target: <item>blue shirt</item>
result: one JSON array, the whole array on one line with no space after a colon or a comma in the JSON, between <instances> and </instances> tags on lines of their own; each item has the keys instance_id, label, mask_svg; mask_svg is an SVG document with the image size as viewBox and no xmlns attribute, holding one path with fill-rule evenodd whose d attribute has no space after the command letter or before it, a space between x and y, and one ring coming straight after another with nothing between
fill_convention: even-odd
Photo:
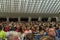
<instances>
[{"instance_id":1,"label":"blue shirt","mask_svg":"<svg viewBox=\"0 0 60 40\"><path fill-rule=\"evenodd\" d=\"M56 30L56 35L59 39L60 37L60 30Z\"/></svg>"},{"instance_id":2,"label":"blue shirt","mask_svg":"<svg viewBox=\"0 0 60 40\"><path fill-rule=\"evenodd\" d=\"M60 40L59 38L55 36L54 39L55 40Z\"/></svg>"},{"instance_id":3,"label":"blue shirt","mask_svg":"<svg viewBox=\"0 0 60 40\"><path fill-rule=\"evenodd\" d=\"M38 34L37 33L34 37L35 40L40 40L40 35Z\"/></svg>"}]
</instances>

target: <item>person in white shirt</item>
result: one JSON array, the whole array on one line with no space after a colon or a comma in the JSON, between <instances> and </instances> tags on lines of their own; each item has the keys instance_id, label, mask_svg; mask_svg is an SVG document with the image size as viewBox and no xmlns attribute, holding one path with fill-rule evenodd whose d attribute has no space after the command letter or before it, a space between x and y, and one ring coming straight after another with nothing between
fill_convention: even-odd
<instances>
[{"instance_id":1,"label":"person in white shirt","mask_svg":"<svg viewBox=\"0 0 60 40\"><path fill-rule=\"evenodd\" d=\"M20 37L18 33L14 31L10 31L12 32L8 32L6 38L7 36L6 40L20 40Z\"/></svg>"},{"instance_id":2,"label":"person in white shirt","mask_svg":"<svg viewBox=\"0 0 60 40\"><path fill-rule=\"evenodd\" d=\"M30 33L32 33L32 29L31 31L30 27L27 27L27 28L24 33L24 37L25 36Z\"/></svg>"}]
</instances>

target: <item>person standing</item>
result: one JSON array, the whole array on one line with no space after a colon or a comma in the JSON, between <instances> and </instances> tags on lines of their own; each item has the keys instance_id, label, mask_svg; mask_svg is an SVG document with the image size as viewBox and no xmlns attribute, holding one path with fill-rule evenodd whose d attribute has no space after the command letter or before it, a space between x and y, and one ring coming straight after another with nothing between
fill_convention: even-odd
<instances>
[{"instance_id":1,"label":"person standing","mask_svg":"<svg viewBox=\"0 0 60 40\"><path fill-rule=\"evenodd\" d=\"M4 31L3 30L1 25L0 28L0 39L5 40L6 36Z\"/></svg>"},{"instance_id":2,"label":"person standing","mask_svg":"<svg viewBox=\"0 0 60 40\"><path fill-rule=\"evenodd\" d=\"M56 35L55 29L53 28L49 28L48 33L48 37L49 35L52 39L53 37L53 40L60 40Z\"/></svg>"}]
</instances>

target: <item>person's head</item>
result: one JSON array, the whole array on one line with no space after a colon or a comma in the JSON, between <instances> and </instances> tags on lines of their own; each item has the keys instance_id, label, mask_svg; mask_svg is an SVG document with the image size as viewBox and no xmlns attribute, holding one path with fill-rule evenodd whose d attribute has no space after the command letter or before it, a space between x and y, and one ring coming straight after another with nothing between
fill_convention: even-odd
<instances>
[{"instance_id":1,"label":"person's head","mask_svg":"<svg viewBox=\"0 0 60 40\"><path fill-rule=\"evenodd\" d=\"M48 33L48 35L54 37L56 35L55 30L54 28L49 28Z\"/></svg>"},{"instance_id":2,"label":"person's head","mask_svg":"<svg viewBox=\"0 0 60 40\"><path fill-rule=\"evenodd\" d=\"M14 33L13 34L13 38L12 36L13 40L19 40L20 38L18 33L16 32Z\"/></svg>"},{"instance_id":3,"label":"person's head","mask_svg":"<svg viewBox=\"0 0 60 40\"><path fill-rule=\"evenodd\" d=\"M19 36L17 32L11 32L13 33L9 33L8 37L7 35L7 40L19 40L20 37Z\"/></svg>"},{"instance_id":4,"label":"person's head","mask_svg":"<svg viewBox=\"0 0 60 40\"><path fill-rule=\"evenodd\" d=\"M14 35L10 34L7 36L7 40L12 40L12 36Z\"/></svg>"},{"instance_id":5,"label":"person's head","mask_svg":"<svg viewBox=\"0 0 60 40\"><path fill-rule=\"evenodd\" d=\"M42 29L40 30L39 31L40 35L43 36L44 32L44 30Z\"/></svg>"},{"instance_id":6,"label":"person's head","mask_svg":"<svg viewBox=\"0 0 60 40\"><path fill-rule=\"evenodd\" d=\"M23 27L20 27L18 32L19 32L23 33L22 28Z\"/></svg>"},{"instance_id":7,"label":"person's head","mask_svg":"<svg viewBox=\"0 0 60 40\"><path fill-rule=\"evenodd\" d=\"M59 29L60 31L60 27L59 25Z\"/></svg>"},{"instance_id":8,"label":"person's head","mask_svg":"<svg viewBox=\"0 0 60 40\"><path fill-rule=\"evenodd\" d=\"M48 32L49 28L47 27L45 30L47 34Z\"/></svg>"},{"instance_id":9,"label":"person's head","mask_svg":"<svg viewBox=\"0 0 60 40\"><path fill-rule=\"evenodd\" d=\"M16 28L19 29L20 27L20 26L17 22Z\"/></svg>"},{"instance_id":10,"label":"person's head","mask_svg":"<svg viewBox=\"0 0 60 40\"><path fill-rule=\"evenodd\" d=\"M0 24L0 32L2 30L2 26Z\"/></svg>"},{"instance_id":11,"label":"person's head","mask_svg":"<svg viewBox=\"0 0 60 40\"><path fill-rule=\"evenodd\" d=\"M28 29L26 30L30 30L30 26L26 27Z\"/></svg>"},{"instance_id":12,"label":"person's head","mask_svg":"<svg viewBox=\"0 0 60 40\"><path fill-rule=\"evenodd\" d=\"M25 37L25 40L34 40L34 37L32 33L28 33Z\"/></svg>"},{"instance_id":13,"label":"person's head","mask_svg":"<svg viewBox=\"0 0 60 40\"><path fill-rule=\"evenodd\" d=\"M50 37L48 36L44 36L39 39L41 40L54 40Z\"/></svg>"}]
</instances>

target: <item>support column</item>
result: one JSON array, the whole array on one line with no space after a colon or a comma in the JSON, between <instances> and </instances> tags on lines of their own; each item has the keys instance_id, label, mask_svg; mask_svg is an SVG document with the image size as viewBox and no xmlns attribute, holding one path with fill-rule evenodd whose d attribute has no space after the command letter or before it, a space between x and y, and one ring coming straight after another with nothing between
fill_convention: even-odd
<instances>
[{"instance_id":1,"label":"support column","mask_svg":"<svg viewBox=\"0 0 60 40\"><path fill-rule=\"evenodd\" d=\"M41 21L41 17L40 18L39 16L38 21Z\"/></svg>"},{"instance_id":2,"label":"support column","mask_svg":"<svg viewBox=\"0 0 60 40\"><path fill-rule=\"evenodd\" d=\"M20 22L20 17L18 17L18 22Z\"/></svg>"},{"instance_id":3,"label":"support column","mask_svg":"<svg viewBox=\"0 0 60 40\"><path fill-rule=\"evenodd\" d=\"M31 17L29 17L28 20L29 23L31 21Z\"/></svg>"},{"instance_id":4,"label":"support column","mask_svg":"<svg viewBox=\"0 0 60 40\"><path fill-rule=\"evenodd\" d=\"M9 22L9 17L7 17L7 22Z\"/></svg>"},{"instance_id":5,"label":"support column","mask_svg":"<svg viewBox=\"0 0 60 40\"><path fill-rule=\"evenodd\" d=\"M51 17L49 17L48 20L49 23L51 21Z\"/></svg>"},{"instance_id":6,"label":"support column","mask_svg":"<svg viewBox=\"0 0 60 40\"><path fill-rule=\"evenodd\" d=\"M57 23L59 21L57 16L56 19Z\"/></svg>"},{"instance_id":7,"label":"support column","mask_svg":"<svg viewBox=\"0 0 60 40\"><path fill-rule=\"evenodd\" d=\"M57 22L59 22L60 24L60 17L56 17Z\"/></svg>"}]
</instances>

